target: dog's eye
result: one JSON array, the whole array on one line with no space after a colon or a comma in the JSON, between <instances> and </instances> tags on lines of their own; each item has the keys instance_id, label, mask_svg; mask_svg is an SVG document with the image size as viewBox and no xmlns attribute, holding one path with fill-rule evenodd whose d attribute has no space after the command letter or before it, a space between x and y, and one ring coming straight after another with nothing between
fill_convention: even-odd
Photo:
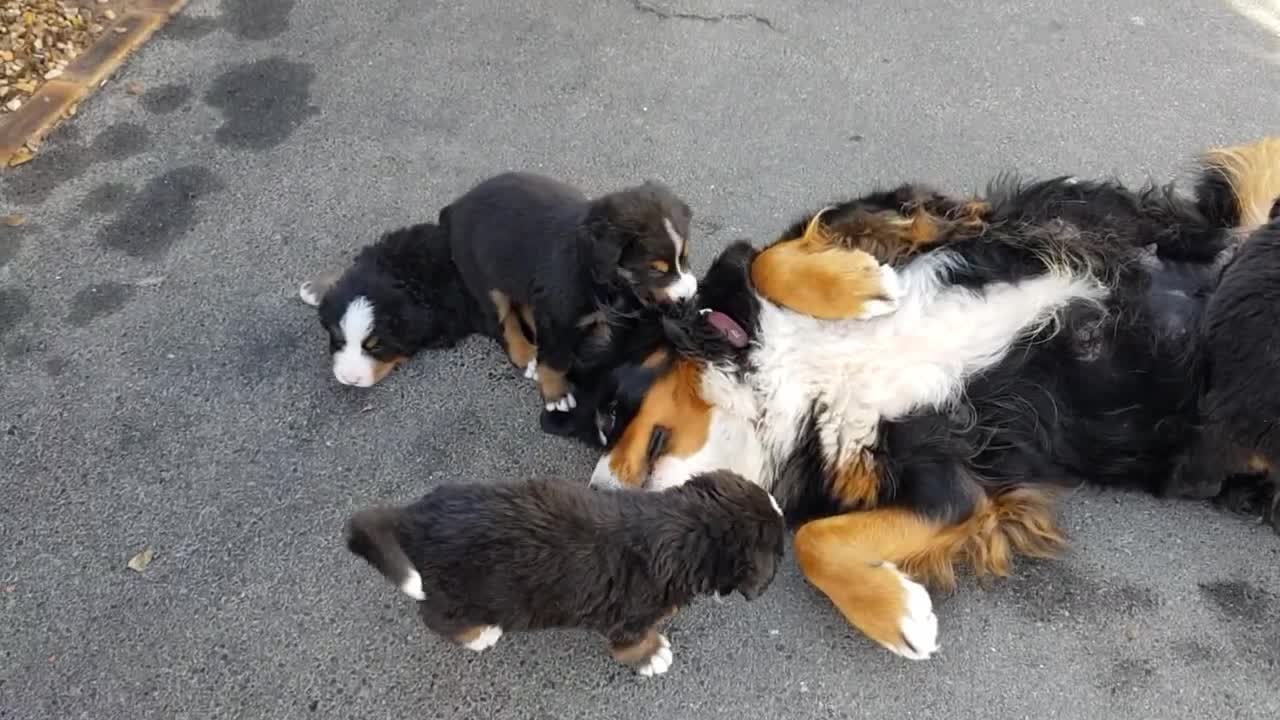
<instances>
[{"instance_id":1,"label":"dog's eye","mask_svg":"<svg viewBox=\"0 0 1280 720\"><path fill-rule=\"evenodd\" d=\"M364 350L370 353L376 353L380 351L382 347L379 340L372 338L364 340L363 346Z\"/></svg>"}]
</instances>

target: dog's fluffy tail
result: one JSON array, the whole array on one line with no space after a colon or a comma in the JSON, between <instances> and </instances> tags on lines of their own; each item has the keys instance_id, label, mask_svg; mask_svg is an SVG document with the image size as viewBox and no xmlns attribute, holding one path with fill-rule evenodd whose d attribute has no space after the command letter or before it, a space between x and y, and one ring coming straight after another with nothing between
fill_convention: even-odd
<instances>
[{"instance_id":1,"label":"dog's fluffy tail","mask_svg":"<svg viewBox=\"0 0 1280 720\"><path fill-rule=\"evenodd\" d=\"M1249 143L1214 149L1205 153L1200 162L1201 171L1197 189L1198 204L1202 213L1213 222L1247 233L1268 222L1280 207L1280 136L1269 136Z\"/></svg>"},{"instance_id":2,"label":"dog's fluffy tail","mask_svg":"<svg viewBox=\"0 0 1280 720\"><path fill-rule=\"evenodd\" d=\"M346 530L346 545L351 552L363 558L408 595L417 600L425 600L425 595L421 576L402 547L398 529L404 517L404 511L398 508L376 507L357 512L349 521Z\"/></svg>"}]
</instances>

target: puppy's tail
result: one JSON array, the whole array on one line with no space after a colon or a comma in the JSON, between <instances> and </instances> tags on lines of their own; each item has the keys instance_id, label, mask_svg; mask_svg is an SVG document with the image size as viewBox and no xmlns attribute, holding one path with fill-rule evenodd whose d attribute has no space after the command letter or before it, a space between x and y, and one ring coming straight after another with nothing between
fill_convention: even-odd
<instances>
[{"instance_id":1,"label":"puppy's tail","mask_svg":"<svg viewBox=\"0 0 1280 720\"><path fill-rule=\"evenodd\" d=\"M1198 206L1206 218L1222 227L1234 228L1243 233L1247 233L1266 223L1280 211L1280 136L1270 136L1244 144L1210 150L1200 159L1200 173L1196 190Z\"/></svg>"},{"instance_id":2,"label":"puppy's tail","mask_svg":"<svg viewBox=\"0 0 1280 720\"><path fill-rule=\"evenodd\" d=\"M398 508L376 507L357 512L349 521L346 530L346 545L351 552L361 557L399 587L403 592L417 600L425 600L421 576L402 547L398 530L404 517L404 511Z\"/></svg>"}]
</instances>

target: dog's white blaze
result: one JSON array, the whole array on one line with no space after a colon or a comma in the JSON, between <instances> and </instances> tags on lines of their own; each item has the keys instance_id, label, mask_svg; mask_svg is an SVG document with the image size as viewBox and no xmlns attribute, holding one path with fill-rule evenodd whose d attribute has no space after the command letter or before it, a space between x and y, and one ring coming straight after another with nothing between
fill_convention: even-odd
<instances>
[{"instance_id":1,"label":"dog's white blaze","mask_svg":"<svg viewBox=\"0 0 1280 720\"><path fill-rule=\"evenodd\" d=\"M940 274L959 259L947 252L935 252L900 271L901 293L895 313L868 320L824 321L781 308L762 299L758 331L751 358L754 370L744 383L726 370L711 367L702 374L702 394L712 407L711 427L706 444L693 455L678 462L657 463L655 488L679 485L694 473L717 468L731 469L771 491L777 464L793 453L797 432L816 402L827 410L817 421L824 453L832 463L848 463L860 450L875 443L879 423L927 407L939 407L959 397L968 378L1001 361L1018 338L1055 320L1055 312L1074 300L1101 301L1108 291L1091 276L1057 273L990 286L981 294L941 284Z\"/></svg>"},{"instance_id":2,"label":"dog's white blaze","mask_svg":"<svg viewBox=\"0 0 1280 720\"><path fill-rule=\"evenodd\" d=\"M664 217L663 222L665 228L673 244L677 260L683 254L684 244L685 240L675 228L670 219Z\"/></svg>"},{"instance_id":3,"label":"dog's white blaze","mask_svg":"<svg viewBox=\"0 0 1280 720\"><path fill-rule=\"evenodd\" d=\"M410 569L404 579L399 586L402 591L411 597L420 601L425 599L425 593L423 588L421 576L416 570Z\"/></svg>"},{"instance_id":4,"label":"dog's white blaze","mask_svg":"<svg viewBox=\"0 0 1280 720\"><path fill-rule=\"evenodd\" d=\"M783 516L784 514L779 504L775 498L772 493L768 493L768 497L771 503L773 508L778 515Z\"/></svg>"},{"instance_id":5,"label":"dog's white blaze","mask_svg":"<svg viewBox=\"0 0 1280 720\"><path fill-rule=\"evenodd\" d=\"M690 273L681 271L677 280L664 287L662 291L665 295L673 301L687 299L692 297L697 293L698 282L696 277Z\"/></svg>"},{"instance_id":6,"label":"dog's white blaze","mask_svg":"<svg viewBox=\"0 0 1280 720\"><path fill-rule=\"evenodd\" d=\"M333 372L336 379L342 384L360 387L369 387L375 384L375 361L364 350L363 343L373 331L374 323L374 306L365 296L358 296L348 305L339 323L339 329L343 335L344 345L333 357Z\"/></svg>"}]
</instances>

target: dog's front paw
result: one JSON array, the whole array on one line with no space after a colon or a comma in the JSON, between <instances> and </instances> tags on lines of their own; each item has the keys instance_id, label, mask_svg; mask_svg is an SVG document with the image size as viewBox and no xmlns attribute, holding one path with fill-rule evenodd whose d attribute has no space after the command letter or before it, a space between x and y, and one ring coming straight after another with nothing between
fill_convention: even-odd
<instances>
[{"instance_id":1,"label":"dog's front paw","mask_svg":"<svg viewBox=\"0 0 1280 720\"><path fill-rule=\"evenodd\" d=\"M545 410L555 412L567 412L577 407L577 402L572 392L568 392L557 400L545 402Z\"/></svg>"},{"instance_id":2,"label":"dog's front paw","mask_svg":"<svg viewBox=\"0 0 1280 720\"><path fill-rule=\"evenodd\" d=\"M658 647L651 656L637 667L637 671L641 676L650 677L665 673L670 667L673 661L673 654L668 640L663 634L657 633Z\"/></svg>"},{"instance_id":3,"label":"dog's front paw","mask_svg":"<svg viewBox=\"0 0 1280 720\"><path fill-rule=\"evenodd\" d=\"M503 631L501 627L494 625L487 625L477 629L473 637L463 642L463 646L469 650L479 653L484 651L494 646L503 635Z\"/></svg>"},{"instance_id":4,"label":"dog's front paw","mask_svg":"<svg viewBox=\"0 0 1280 720\"><path fill-rule=\"evenodd\" d=\"M529 361L525 367L523 374L525 378L536 382L538 378L537 371L537 360L536 357Z\"/></svg>"},{"instance_id":5,"label":"dog's front paw","mask_svg":"<svg viewBox=\"0 0 1280 720\"><path fill-rule=\"evenodd\" d=\"M900 299L904 293L900 276L890 265L880 265L879 273L880 295L865 302L862 309L856 318L864 320L891 314L897 310Z\"/></svg>"}]
</instances>

